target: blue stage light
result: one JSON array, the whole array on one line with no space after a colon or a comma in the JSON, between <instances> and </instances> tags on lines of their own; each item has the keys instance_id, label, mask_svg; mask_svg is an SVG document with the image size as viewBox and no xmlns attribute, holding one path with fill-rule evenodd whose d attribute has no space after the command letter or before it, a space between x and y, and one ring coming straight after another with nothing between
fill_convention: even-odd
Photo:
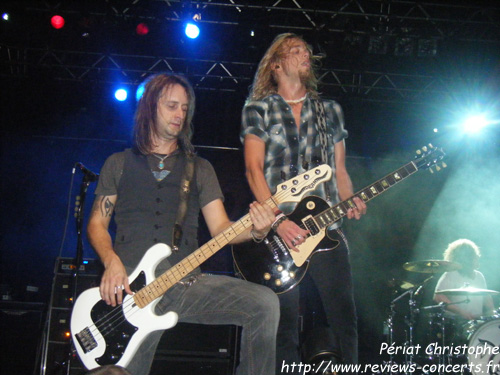
<instances>
[{"instance_id":1,"label":"blue stage light","mask_svg":"<svg viewBox=\"0 0 500 375\"><path fill-rule=\"evenodd\" d=\"M198 37L200 33L200 31L199 27L195 24L191 22L190 22L186 24L185 31L186 36L192 39L194 39Z\"/></svg>"},{"instance_id":2,"label":"blue stage light","mask_svg":"<svg viewBox=\"0 0 500 375\"><path fill-rule=\"evenodd\" d=\"M126 90L124 89L119 89L115 91L115 96L116 100L121 101L125 101L127 98L128 94Z\"/></svg>"},{"instance_id":3,"label":"blue stage light","mask_svg":"<svg viewBox=\"0 0 500 375\"><path fill-rule=\"evenodd\" d=\"M145 83L147 82L142 82L138 87L136 91L136 100L138 101L142 98L145 88Z\"/></svg>"}]
</instances>

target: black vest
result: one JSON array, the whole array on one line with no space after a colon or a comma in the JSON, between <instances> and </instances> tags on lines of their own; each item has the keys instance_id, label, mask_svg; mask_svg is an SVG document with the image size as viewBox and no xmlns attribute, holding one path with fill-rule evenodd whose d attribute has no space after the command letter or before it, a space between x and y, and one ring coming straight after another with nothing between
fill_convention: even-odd
<instances>
[{"instance_id":1,"label":"black vest","mask_svg":"<svg viewBox=\"0 0 500 375\"><path fill-rule=\"evenodd\" d=\"M116 252L126 267L135 268L147 250L156 243L165 243L172 247L172 233L178 210L180 194L180 183L185 170L186 156L182 152L175 156L177 160L173 169L168 176L159 182L154 177L148 165L147 156L140 154L128 148L125 152L125 160L122 174L118 188L115 212L115 221L117 225L117 230L114 247ZM198 229L199 205L196 172L193 177L186 215L183 227L183 235L179 251L174 253L165 261L158 266L157 270L165 270L181 260L198 248L198 242L197 235Z\"/></svg>"}]
</instances>

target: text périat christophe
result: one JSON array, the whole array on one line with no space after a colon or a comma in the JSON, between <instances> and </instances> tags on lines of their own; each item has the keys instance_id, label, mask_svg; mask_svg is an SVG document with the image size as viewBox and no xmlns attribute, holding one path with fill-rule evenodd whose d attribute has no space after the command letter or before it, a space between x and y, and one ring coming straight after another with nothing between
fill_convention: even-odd
<instances>
[{"instance_id":1,"label":"text p\u00e9riat christophe","mask_svg":"<svg viewBox=\"0 0 500 375\"><path fill-rule=\"evenodd\" d=\"M452 345L441 346L437 341L424 347L419 344L411 346L403 346L394 344L382 343L379 354L398 355L398 354L405 355L417 355L421 354L430 355L452 355L456 356L461 355L498 355L500 351L500 347L496 346L492 346L485 343L483 345L469 346L465 344L456 346Z\"/></svg>"}]
</instances>

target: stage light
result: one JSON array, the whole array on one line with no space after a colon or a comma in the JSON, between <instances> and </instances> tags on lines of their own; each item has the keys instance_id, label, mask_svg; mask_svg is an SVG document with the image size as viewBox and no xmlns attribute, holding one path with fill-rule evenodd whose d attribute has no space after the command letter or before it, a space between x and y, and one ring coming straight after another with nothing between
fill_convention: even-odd
<instances>
[{"instance_id":1,"label":"stage light","mask_svg":"<svg viewBox=\"0 0 500 375\"><path fill-rule=\"evenodd\" d=\"M146 82L142 82L138 87L136 91L136 100L138 101L142 98L145 88L145 86Z\"/></svg>"},{"instance_id":2,"label":"stage light","mask_svg":"<svg viewBox=\"0 0 500 375\"><path fill-rule=\"evenodd\" d=\"M51 19L51 25L56 29L60 29L64 27L65 21L63 17L58 15L54 15Z\"/></svg>"},{"instance_id":3,"label":"stage light","mask_svg":"<svg viewBox=\"0 0 500 375\"><path fill-rule=\"evenodd\" d=\"M149 32L149 28L147 24L145 23L139 23L136 27L136 31L137 35L143 36L148 34Z\"/></svg>"},{"instance_id":4,"label":"stage light","mask_svg":"<svg viewBox=\"0 0 500 375\"><path fill-rule=\"evenodd\" d=\"M3 13L2 15L2 19L5 21L9 21L10 17L9 13Z\"/></svg>"},{"instance_id":5,"label":"stage light","mask_svg":"<svg viewBox=\"0 0 500 375\"><path fill-rule=\"evenodd\" d=\"M114 97L115 95L116 100L121 101L125 101L127 98L128 94L126 90L124 89L116 89Z\"/></svg>"},{"instance_id":6,"label":"stage light","mask_svg":"<svg viewBox=\"0 0 500 375\"><path fill-rule=\"evenodd\" d=\"M186 36L192 39L196 39L199 35L200 34L200 30L198 26L192 22L189 22L186 24L185 31Z\"/></svg>"},{"instance_id":7,"label":"stage light","mask_svg":"<svg viewBox=\"0 0 500 375\"><path fill-rule=\"evenodd\" d=\"M395 52L394 52L396 56L411 56L413 55L414 47L414 43L415 43L413 39L409 37L401 37L396 39L395 44Z\"/></svg>"},{"instance_id":8,"label":"stage light","mask_svg":"<svg viewBox=\"0 0 500 375\"><path fill-rule=\"evenodd\" d=\"M488 123L486 119L483 115L475 115L477 116L472 116L465 120L463 124L463 128L466 133L472 134L480 132L482 129L488 125Z\"/></svg>"},{"instance_id":9,"label":"stage light","mask_svg":"<svg viewBox=\"0 0 500 375\"><path fill-rule=\"evenodd\" d=\"M388 39L385 35L381 35L379 36L370 36L368 50L369 54L385 55L387 53L388 45Z\"/></svg>"},{"instance_id":10,"label":"stage light","mask_svg":"<svg viewBox=\"0 0 500 375\"><path fill-rule=\"evenodd\" d=\"M418 42L417 52L417 56L422 57L433 57L437 55L437 51L438 47L437 45L437 41L432 39L419 39Z\"/></svg>"}]
</instances>

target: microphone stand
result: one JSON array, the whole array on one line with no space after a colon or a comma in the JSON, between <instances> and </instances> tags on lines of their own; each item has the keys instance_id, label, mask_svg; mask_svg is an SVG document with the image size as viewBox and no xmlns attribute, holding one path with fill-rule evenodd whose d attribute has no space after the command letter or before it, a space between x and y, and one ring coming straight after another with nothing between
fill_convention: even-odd
<instances>
[{"instance_id":1,"label":"microphone stand","mask_svg":"<svg viewBox=\"0 0 500 375\"><path fill-rule=\"evenodd\" d=\"M76 207L75 211L76 225L77 239L76 254L72 277L72 287L71 304L73 305L78 295L78 284L81 268L83 264L83 233L84 209L84 205L88 188L93 179L88 174L84 174L80 188L80 193L76 200ZM70 374L70 370L73 351L72 346L70 341L67 360L66 373L68 375Z\"/></svg>"},{"instance_id":2,"label":"microphone stand","mask_svg":"<svg viewBox=\"0 0 500 375\"><path fill-rule=\"evenodd\" d=\"M75 267L73 276L76 281L79 271L80 265L82 264L83 256L83 238L82 233L83 229L84 209L84 205L87 191L89 186L91 182L87 175L84 175L80 188L79 202L78 202L75 214L76 220L77 242L77 247L75 263ZM73 288L73 297L76 298L76 288Z\"/></svg>"}]
</instances>

